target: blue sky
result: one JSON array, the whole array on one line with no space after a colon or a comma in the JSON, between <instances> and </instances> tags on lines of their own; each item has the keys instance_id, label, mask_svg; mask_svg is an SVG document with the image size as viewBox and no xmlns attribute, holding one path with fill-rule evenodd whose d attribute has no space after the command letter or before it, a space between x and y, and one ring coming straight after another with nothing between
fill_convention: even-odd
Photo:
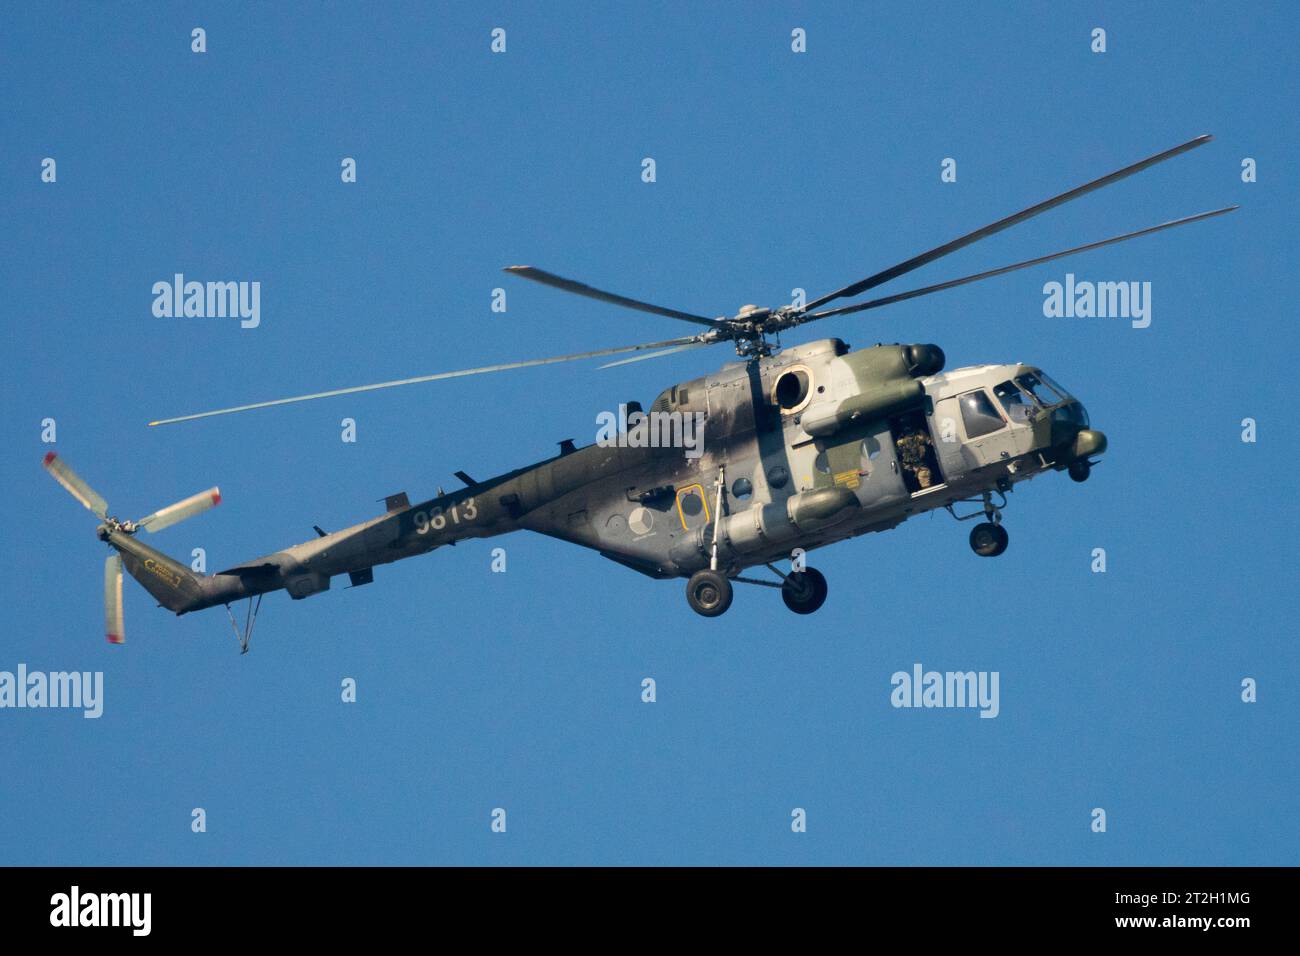
<instances>
[{"instance_id":1,"label":"blue sky","mask_svg":"<svg viewBox=\"0 0 1300 956\"><path fill-rule=\"evenodd\" d=\"M1297 864L1294 356L1296 10L1290 3L1229 8L1159 4L874 5L778 4L490 5L28 5L4 17L0 170L5 295L3 669L103 670L106 714L0 710L0 863L101 864ZM963 526L940 514L814 554L832 589L822 612L798 619L770 591L742 588L725 618L705 621L686 608L681 582L655 582L540 536L475 542L376 570L374 585L296 601L270 595L246 658L220 610L174 619L128 581L126 647L104 643L95 521L41 472L41 419L57 419L57 449L127 517L219 483L222 507L149 540L175 556L203 546L211 571L377 514L388 492L428 496L458 469L489 476L553 454L558 439L593 440L596 414L729 361L725 347L601 372L591 363L443 382L154 430L151 418L341 386L677 336L686 328L502 277L500 267L525 262L677 308L713 315L831 290L1052 194L1207 131L1214 143L982 243L887 287L897 292L1234 202L1230 216L786 336L941 343L952 366L1008 361L1037 363L1080 395L1112 447L1085 486L1057 474L1019 487L1006 516L1012 545L997 561L971 555ZM890 707L890 674L914 665L1001 673L1001 715ZM153 317L150 287L174 275L262 282L262 323ZM1153 325L1042 316L1043 282L1079 279L1152 282ZM507 548L508 573L489 573L490 548ZM507 808L507 834L489 832L492 808ZM1258 680L1259 703L1240 702L1242 678ZM358 182L339 182L342 157L357 159ZM192 27L207 29L208 53L190 52ZM1090 833L1091 808L1106 808L1108 832ZM791 833L791 808L807 809L808 833ZM339 701L343 677L358 681L358 703ZM808 53L790 52L792 28L807 29ZM495 26L507 29L507 53L488 52ZM958 160L958 182L939 182L944 157ZM340 442L341 418L357 420L358 442ZM190 832L192 808L206 809L208 833ZM507 288L508 313L488 309L496 286ZM1258 443L1239 440L1246 416L1258 419ZM1258 183L1241 182L1242 158L1258 161ZM640 702L642 678L657 680L658 702ZM1107 29L1107 53L1089 51L1095 26ZM57 183L39 181L45 156L57 159ZM1107 549L1108 572L1089 572L1095 547ZM645 156L657 160L657 183L640 181Z\"/></svg>"}]
</instances>

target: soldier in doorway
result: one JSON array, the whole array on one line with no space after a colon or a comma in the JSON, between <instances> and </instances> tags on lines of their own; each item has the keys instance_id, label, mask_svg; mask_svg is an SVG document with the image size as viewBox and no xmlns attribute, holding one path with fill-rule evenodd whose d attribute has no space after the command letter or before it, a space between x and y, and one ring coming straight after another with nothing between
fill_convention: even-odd
<instances>
[{"instance_id":1,"label":"soldier in doorway","mask_svg":"<svg viewBox=\"0 0 1300 956\"><path fill-rule=\"evenodd\" d=\"M899 438L896 443L902 467L913 475L920 490L930 487L933 481L931 470L926 463L931 446L927 435L921 429L907 433Z\"/></svg>"}]
</instances>

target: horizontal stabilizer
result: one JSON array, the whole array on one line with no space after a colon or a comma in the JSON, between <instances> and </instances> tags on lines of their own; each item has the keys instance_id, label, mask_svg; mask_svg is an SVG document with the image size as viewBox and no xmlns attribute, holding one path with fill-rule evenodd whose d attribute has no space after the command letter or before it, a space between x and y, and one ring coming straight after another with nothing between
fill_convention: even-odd
<instances>
[{"instance_id":1,"label":"horizontal stabilizer","mask_svg":"<svg viewBox=\"0 0 1300 956\"><path fill-rule=\"evenodd\" d=\"M279 566L273 563L262 563L237 566L218 572L218 576L237 576L243 578L261 578L272 575L278 574L280 570Z\"/></svg>"}]
</instances>

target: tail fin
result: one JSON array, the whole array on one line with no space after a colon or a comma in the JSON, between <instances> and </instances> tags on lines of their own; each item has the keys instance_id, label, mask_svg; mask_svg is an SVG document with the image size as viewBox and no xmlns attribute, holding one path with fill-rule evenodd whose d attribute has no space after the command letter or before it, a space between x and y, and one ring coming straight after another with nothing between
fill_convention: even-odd
<instances>
[{"instance_id":1,"label":"tail fin","mask_svg":"<svg viewBox=\"0 0 1300 956\"><path fill-rule=\"evenodd\" d=\"M178 613L193 609L202 598L202 588L198 578L185 566L127 534L117 531L107 531L106 541L121 554L125 569L134 578L165 608Z\"/></svg>"}]
</instances>

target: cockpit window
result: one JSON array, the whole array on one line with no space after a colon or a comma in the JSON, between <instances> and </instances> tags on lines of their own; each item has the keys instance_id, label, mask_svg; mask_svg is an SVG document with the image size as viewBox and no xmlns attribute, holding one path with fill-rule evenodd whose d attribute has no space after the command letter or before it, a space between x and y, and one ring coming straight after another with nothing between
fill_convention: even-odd
<instances>
[{"instance_id":1,"label":"cockpit window","mask_svg":"<svg viewBox=\"0 0 1300 956\"><path fill-rule=\"evenodd\" d=\"M1011 381L1009 380L1000 384L994 388L994 394L997 398L1010 419L1015 422L1026 422L1032 417L1036 410L1035 404Z\"/></svg>"},{"instance_id":2,"label":"cockpit window","mask_svg":"<svg viewBox=\"0 0 1300 956\"><path fill-rule=\"evenodd\" d=\"M1090 423L1088 415L1083 405L1077 401L1073 401L1054 410L1051 417L1054 423L1064 423L1076 426L1080 428L1088 428Z\"/></svg>"},{"instance_id":3,"label":"cockpit window","mask_svg":"<svg viewBox=\"0 0 1300 956\"><path fill-rule=\"evenodd\" d=\"M1040 380L1039 376L1032 374L1025 374L1018 377L1016 381L1024 390L1028 392L1043 406L1049 406L1057 404L1065 399L1063 395L1057 395L1051 387Z\"/></svg>"},{"instance_id":4,"label":"cockpit window","mask_svg":"<svg viewBox=\"0 0 1300 956\"><path fill-rule=\"evenodd\" d=\"M959 400L967 438L973 439L1003 428L1006 423L985 391L981 389L961 396Z\"/></svg>"},{"instance_id":5,"label":"cockpit window","mask_svg":"<svg viewBox=\"0 0 1300 956\"><path fill-rule=\"evenodd\" d=\"M1045 384L1052 390L1061 396L1062 400L1069 399L1069 392L1057 383L1056 381L1046 374L1040 371L1038 375L1041 380Z\"/></svg>"}]
</instances>

